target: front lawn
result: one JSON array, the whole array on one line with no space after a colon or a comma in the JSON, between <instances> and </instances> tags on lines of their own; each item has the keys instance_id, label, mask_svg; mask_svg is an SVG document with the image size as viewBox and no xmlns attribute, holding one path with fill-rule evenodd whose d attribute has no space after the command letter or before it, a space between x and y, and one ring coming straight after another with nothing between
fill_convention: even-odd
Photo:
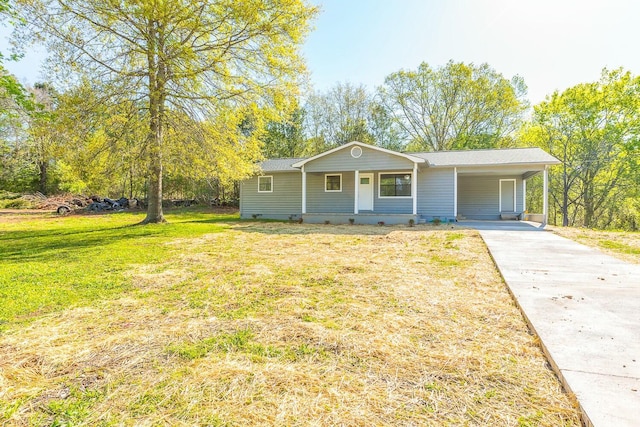
<instances>
[{"instance_id":1,"label":"front lawn","mask_svg":"<svg viewBox=\"0 0 640 427\"><path fill-rule=\"evenodd\" d=\"M640 263L640 232L595 230L583 228L571 227L548 226L548 228L558 235L571 239L583 244L597 248L604 252L628 262L636 263Z\"/></svg>"},{"instance_id":2,"label":"front lawn","mask_svg":"<svg viewBox=\"0 0 640 427\"><path fill-rule=\"evenodd\" d=\"M563 392L496 270L477 231L430 226L402 227L313 225L239 221L236 216L184 210L168 215L170 225L132 226L144 217L138 213L91 216L0 216L0 424L19 425L319 425L461 425L580 426L574 399Z\"/></svg>"}]
</instances>

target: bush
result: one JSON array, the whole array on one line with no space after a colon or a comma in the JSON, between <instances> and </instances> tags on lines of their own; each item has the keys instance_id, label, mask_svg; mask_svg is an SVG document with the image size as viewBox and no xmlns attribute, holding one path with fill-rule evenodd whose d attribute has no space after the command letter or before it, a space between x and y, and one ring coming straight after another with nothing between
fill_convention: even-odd
<instances>
[{"instance_id":1,"label":"bush","mask_svg":"<svg viewBox=\"0 0 640 427\"><path fill-rule=\"evenodd\" d=\"M20 198L15 198L17 199L0 200L0 208L9 209L27 209L34 208L34 204L27 200Z\"/></svg>"},{"instance_id":2,"label":"bush","mask_svg":"<svg viewBox=\"0 0 640 427\"><path fill-rule=\"evenodd\" d=\"M5 200L13 200L17 199L21 197L21 194L17 193L14 193L3 190L1 190L0 193L0 201Z\"/></svg>"}]
</instances>

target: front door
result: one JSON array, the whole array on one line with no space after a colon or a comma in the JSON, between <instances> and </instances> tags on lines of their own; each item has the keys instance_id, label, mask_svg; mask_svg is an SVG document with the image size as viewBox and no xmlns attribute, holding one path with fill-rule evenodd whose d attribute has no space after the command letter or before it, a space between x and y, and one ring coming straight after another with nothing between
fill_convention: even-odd
<instances>
[{"instance_id":1,"label":"front door","mask_svg":"<svg viewBox=\"0 0 640 427\"><path fill-rule=\"evenodd\" d=\"M359 176L358 201L358 211L369 211L373 210L373 181L374 175L371 173L360 173Z\"/></svg>"},{"instance_id":2,"label":"front door","mask_svg":"<svg viewBox=\"0 0 640 427\"><path fill-rule=\"evenodd\" d=\"M515 212L516 208L515 207L516 200L515 189L516 182L512 179L505 179L500 181L500 212L508 212L510 213Z\"/></svg>"}]
</instances>

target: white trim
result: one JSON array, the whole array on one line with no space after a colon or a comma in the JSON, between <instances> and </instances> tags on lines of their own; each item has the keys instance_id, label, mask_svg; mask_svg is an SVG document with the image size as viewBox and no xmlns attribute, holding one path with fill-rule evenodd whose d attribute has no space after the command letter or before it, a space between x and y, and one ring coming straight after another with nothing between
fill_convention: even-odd
<instances>
[{"instance_id":1,"label":"white trim","mask_svg":"<svg viewBox=\"0 0 640 427\"><path fill-rule=\"evenodd\" d=\"M306 186L306 173L303 166L301 170L302 174L302 207L301 212L302 214L306 214L307 201Z\"/></svg>"},{"instance_id":2,"label":"white trim","mask_svg":"<svg viewBox=\"0 0 640 427\"><path fill-rule=\"evenodd\" d=\"M454 186L453 190L454 198L454 218L457 218L458 214L458 180L457 167L454 167Z\"/></svg>"},{"instance_id":3,"label":"white trim","mask_svg":"<svg viewBox=\"0 0 640 427\"><path fill-rule=\"evenodd\" d=\"M338 147L337 147L304 160L295 163L290 166L294 168L298 168L303 166L309 162L333 153L342 150L355 146L360 146L361 148L365 148L369 149L404 158L409 160L415 163L427 163L429 162L425 159L405 154L375 146L362 143L357 141L354 141Z\"/></svg>"},{"instance_id":4,"label":"white trim","mask_svg":"<svg viewBox=\"0 0 640 427\"><path fill-rule=\"evenodd\" d=\"M522 191L523 199L522 204L523 208L522 209L524 213L526 210L526 179L523 179L522 182L522 186L523 190Z\"/></svg>"},{"instance_id":5,"label":"white trim","mask_svg":"<svg viewBox=\"0 0 640 427\"><path fill-rule=\"evenodd\" d=\"M360 186L359 177L359 170L354 171L354 195L354 214L358 214L359 212L359 184Z\"/></svg>"},{"instance_id":6,"label":"white trim","mask_svg":"<svg viewBox=\"0 0 640 427\"><path fill-rule=\"evenodd\" d=\"M513 182L513 211L504 211L507 212L516 212L517 210L517 200L516 196L517 180L515 179L500 179L499 182L499 213L503 213L502 206L502 182L506 181L510 181Z\"/></svg>"},{"instance_id":7,"label":"white trim","mask_svg":"<svg viewBox=\"0 0 640 427\"><path fill-rule=\"evenodd\" d=\"M417 184L418 164L414 162L414 166L412 175L411 188L413 201L412 212L413 215L417 215Z\"/></svg>"},{"instance_id":8,"label":"white trim","mask_svg":"<svg viewBox=\"0 0 640 427\"><path fill-rule=\"evenodd\" d=\"M387 171L383 172L378 172L378 199L413 199L413 194L409 196L381 196L380 188L381 184L381 175L400 175L402 174L407 175L407 174L411 176L411 187L412 193L414 189L413 185L415 178L412 171Z\"/></svg>"},{"instance_id":9,"label":"white trim","mask_svg":"<svg viewBox=\"0 0 640 427\"><path fill-rule=\"evenodd\" d=\"M350 151L351 156L355 159L357 159L361 157L363 153L363 151L361 147L359 146L353 146Z\"/></svg>"},{"instance_id":10,"label":"white trim","mask_svg":"<svg viewBox=\"0 0 640 427\"><path fill-rule=\"evenodd\" d=\"M324 174L324 191L327 192L342 192L342 173L328 173ZM339 176L340 180L340 189L338 190L328 190L327 187L327 177L329 176Z\"/></svg>"},{"instance_id":11,"label":"white trim","mask_svg":"<svg viewBox=\"0 0 640 427\"><path fill-rule=\"evenodd\" d=\"M261 176L258 176L258 193L272 193L274 185L273 184L273 176L271 175L265 175ZM270 190L260 190L260 179L262 178L269 178L270 180Z\"/></svg>"}]
</instances>

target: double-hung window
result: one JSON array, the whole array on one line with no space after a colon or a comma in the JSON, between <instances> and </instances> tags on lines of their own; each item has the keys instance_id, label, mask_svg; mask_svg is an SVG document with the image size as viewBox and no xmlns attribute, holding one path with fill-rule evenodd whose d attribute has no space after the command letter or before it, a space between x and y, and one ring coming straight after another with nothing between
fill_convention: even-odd
<instances>
[{"instance_id":1,"label":"double-hung window","mask_svg":"<svg viewBox=\"0 0 640 427\"><path fill-rule=\"evenodd\" d=\"M273 177L271 176L259 176L258 179L258 192L261 193L269 193L273 192Z\"/></svg>"},{"instance_id":2,"label":"double-hung window","mask_svg":"<svg viewBox=\"0 0 640 427\"><path fill-rule=\"evenodd\" d=\"M325 192L342 192L342 174L325 174Z\"/></svg>"}]
</instances>

